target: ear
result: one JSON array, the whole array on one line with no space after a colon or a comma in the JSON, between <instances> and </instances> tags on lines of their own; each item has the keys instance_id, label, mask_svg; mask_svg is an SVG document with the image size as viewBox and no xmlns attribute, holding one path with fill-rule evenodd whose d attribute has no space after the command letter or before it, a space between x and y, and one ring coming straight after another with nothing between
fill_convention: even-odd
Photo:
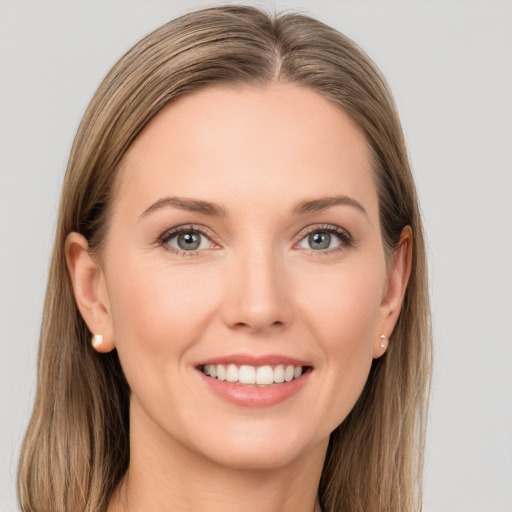
<instances>
[{"instance_id":1,"label":"ear","mask_svg":"<svg viewBox=\"0 0 512 512\"><path fill-rule=\"evenodd\" d=\"M398 244L394 252L392 266L388 274L387 285L382 300L379 312L378 331L375 336L375 341L373 353L374 358L381 357L386 351L389 339L398 319L405 294L411 271L413 242L411 226L406 226L402 231Z\"/></svg>"},{"instance_id":2,"label":"ear","mask_svg":"<svg viewBox=\"0 0 512 512\"><path fill-rule=\"evenodd\" d=\"M99 352L110 352L114 347L113 328L112 324L105 278L103 272L95 258L93 258L89 251L88 243L85 237L78 233L72 232L66 237L65 252L67 264L72 283L75 299L80 312L91 333L95 335L101 335L101 337L93 337L93 347Z\"/></svg>"}]
</instances>

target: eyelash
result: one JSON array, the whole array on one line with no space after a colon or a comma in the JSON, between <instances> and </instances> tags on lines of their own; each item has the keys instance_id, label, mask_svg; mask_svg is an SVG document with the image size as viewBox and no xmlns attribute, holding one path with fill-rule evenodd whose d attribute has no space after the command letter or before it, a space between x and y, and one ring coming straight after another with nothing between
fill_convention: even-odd
<instances>
[{"instance_id":1,"label":"eyelash","mask_svg":"<svg viewBox=\"0 0 512 512\"><path fill-rule=\"evenodd\" d=\"M310 226L304 229L299 235L299 242L295 246L299 244L307 237L314 233L326 233L335 235L339 240L340 242L339 246L332 248L323 250L305 249L307 251L311 254L318 255L328 255L345 250L354 246L354 238L346 229L332 225L317 225L313 226Z\"/></svg>"},{"instance_id":2,"label":"eyelash","mask_svg":"<svg viewBox=\"0 0 512 512\"><path fill-rule=\"evenodd\" d=\"M183 233L198 233L207 238L211 244L216 245L212 239L214 238L212 232L203 226L195 225L189 224L191 225L184 225L173 228L167 231L158 238L158 243L167 250L181 256L195 256L203 250L195 250L187 251L178 249L169 245L169 241Z\"/></svg>"},{"instance_id":3,"label":"eyelash","mask_svg":"<svg viewBox=\"0 0 512 512\"><path fill-rule=\"evenodd\" d=\"M298 236L299 240L294 244L294 248L298 246L304 239L314 233L324 233L333 234L338 238L340 242L339 246L333 248L322 250L306 249L310 254L321 255L326 255L341 251L354 246L354 238L347 230L333 225L317 225L310 226L301 231ZM193 256L199 254L204 249L187 251L178 249L169 245L169 241L181 234L190 232L194 233L198 233L207 238L212 245L217 245L213 240L214 237L212 232L203 226L190 224L179 226L167 231L158 238L159 245L172 252L181 256Z\"/></svg>"}]
</instances>

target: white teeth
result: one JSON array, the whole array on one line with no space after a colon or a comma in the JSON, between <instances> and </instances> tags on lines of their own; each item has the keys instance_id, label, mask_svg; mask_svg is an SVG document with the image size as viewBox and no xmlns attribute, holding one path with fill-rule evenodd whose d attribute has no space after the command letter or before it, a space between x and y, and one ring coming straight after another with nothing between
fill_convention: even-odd
<instances>
[{"instance_id":1,"label":"white teeth","mask_svg":"<svg viewBox=\"0 0 512 512\"><path fill-rule=\"evenodd\" d=\"M274 383L274 374L273 370L271 366L263 366L257 368L256 373L256 383L260 385L268 385Z\"/></svg>"},{"instance_id":2,"label":"white teeth","mask_svg":"<svg viewBox=\"0 0 512 512\"><path fill-rule=\"evenodd\" d=\"M284 381L284 367L283 365L279 365L275 367L274 372L274 382L279 383L285 382Z\"/></svg>"},{"instance_id":3,"label":"white teeth","mask_svg":"<svg viewBox=\"0 0 512 512\"><path fill-rule=\"evenodd\" d=\"M226 380L226 371L224 366L222 365L217 365L216 371L217 373L217 379L220 381L222 381Z\"/></svg>"},{"instance_id":4,"label":"white teeth","mask_svg":"<svg viewBox=\"0 0 512 512\"><path fill-rule=\"evenodd\" d=\"M229 382L237 382L239 379L239 371L237 366L233 364L229 364L227 368L226 373L226 380Z\"/></svg>"},{"instance_id":5,"label":"white teeth","mask_svg":"<svg viewBox=\"0 0 512 512\"><path fill-rule=\"evenodd\" d=\"M304 371L301 366L286 365L280 364L273 367L268 365L257 367L246 365L238 366L234 364L224 365L219 364L217 365L205 365L202 369L205 374L220 381L226 381L240 384L266 386L277 383L289 382L300 377Z\"/></svg>"},{"instance_id":6,"label":"white teeth","mask_svg":"<svg viewBox=\"0 0 512 512\"><path fill-rule=\"evenodd\" d=\"M245 384L255 384L256 382L256 370L254 367L246 365L242 365L244 366L240 366L239 373L239 382Z\"/></svg>"}]
</instances>

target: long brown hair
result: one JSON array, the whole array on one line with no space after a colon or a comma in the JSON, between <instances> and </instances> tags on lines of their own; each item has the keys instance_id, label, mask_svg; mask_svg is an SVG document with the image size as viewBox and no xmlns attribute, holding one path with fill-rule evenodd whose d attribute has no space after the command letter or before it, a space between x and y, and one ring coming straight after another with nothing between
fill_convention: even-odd
<instances>
[{"instance_id":1,"label":"long brown hair","mask_svg":"<svg viewBox=\"0 0 512 512\"><path fill-rule=\"evenodd\" d=\"M320 501L324 512L409 512L421 509L421 483L426 413L431 365L431 335L425 250L420 214L400 122L386 82L368 56L348 38L324 24L306 16L290 13L272 16L248 6L223 6L194 12L167 23L141 40L116 63L96 92L82 120L72 147L63 188L41 330L35 405L22 448L18 478L18 495L22 511L106 511L110 496L129 465L129 389L115 351L101 356L90 347L91 334L76 308L65 260L64 247L67 235L74 230L86 236L92 250L100 251L108 231L111 197L119 163L133 140L164 105L183 95L214 84L264 86L276 81L307 87L328 98L347 111L365 133L372 154L374 175L378 189L382 240L390 256L405 226L411 226L414 243L412 271L400 316L385 356L374 361L364 392L345 421L332 433L319 489Z\"/></svg>"}]
</instances>

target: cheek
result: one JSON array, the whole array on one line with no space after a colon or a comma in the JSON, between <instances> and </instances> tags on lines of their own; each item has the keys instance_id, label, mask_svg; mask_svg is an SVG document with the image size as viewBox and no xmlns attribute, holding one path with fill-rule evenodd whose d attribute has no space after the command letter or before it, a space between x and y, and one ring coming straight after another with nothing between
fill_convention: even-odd
<instances>
[{"instance_id":1,"label":"cheek","mask_svg":"<svg viewBox=\"0 0 512 512\"><path fill-rule=\"evenodd\" d=\"M319 375L323 380L322 387L327 391L319 399L319 407L329 412L325 427L330 432L344 420L353 407L361 393L368 377L373 359L373 350L378 330L379 315L385 277L385 266L378 261L356 268L348 266L324 276L316 274L316 288L309 293L307 302L302 303L302 316L313 331L313 336L318 342L322 355Z\"/></svg>"},{"instance_id":2,"label":"cheek","mask_svg":"<svg viewBox=\"0 0 512 512\"><path fill-rule=\"evenodd\" d=\"M156 381L159 372L162 377L168 371L169 357L173 360L174 369L183 362L181 357L189 347L195 344L214 314L215 284L210 281L201 278L201 272L185 272L160 263L153 265L136 258L125 258L122 264L113 267L110 273L109 292L116 346L125 372L130 382L130 375L151 374ZM142 372L145 367L149 372Z\"/></svg>"},{"instance_id":3,"label":"cheek","mask_svg":"<svg viewBox=\"0 0 512 512\"><path fill-rule=\"evenodd\" d=\"M303 291L297 295L303 298L301 311L310 318L310 324L319 329L318 338L328 340L334 351L351 348L356 349L373 339L377 325L385 278L385 269L384 264L377 260L370 263L357 266L348 266L315 274L302 284Z\"/></svg>"}]
</instances>

